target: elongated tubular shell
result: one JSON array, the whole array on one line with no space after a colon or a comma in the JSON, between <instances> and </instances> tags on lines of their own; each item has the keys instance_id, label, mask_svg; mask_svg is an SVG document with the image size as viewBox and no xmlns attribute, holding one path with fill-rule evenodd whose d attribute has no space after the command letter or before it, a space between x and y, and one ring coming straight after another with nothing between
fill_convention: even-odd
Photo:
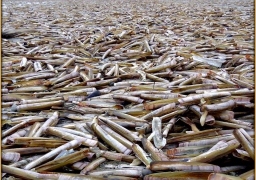
<instances>
[{"instance_id":1,"label":"elongated tubular shell","mask_svg":"<svg viewBox=\"0 0 256 180\"><path fill-rule=\"evenodd\" d=\"M94 148L90 148L90 151L96 153L101 154L99 155L106 158L106 159L118 161L123 161L131 163L136 157L134 156L128 155L122 154L124 153L119 153L108 151L98 149Z\"/></svg>"},{"instance_id":2,"label":"elongated tubular shell","mask_svg":"<svg viewBox=\"0 0 256 180\"><path fill-rule=\"evenodd\" d=\"M35 137L39 137L45 132L47 127L51 126L55 126L58 122L59 118L59 112L57 111L55 111L51 117L44 122L44 123L33 136Z\"/></svg>"},{"instance_id":3,"label":"elongated tubular shell","mask_svg":"<svg viewBox=\"0 0 256 180\"><path fill-rule=\"evenodd\" d=\"M224 174L220 173L211 173L208 178L208 180L218 180L216 179L221 180L242 180L242 178L234 176Z\"/></svg>"},{"instance_id":4,"label":"elongated tubular shell","mask_svg":"<svg viewBox=\"0 0 256 180\"><path fill-rule=\"evenodd\" d=\"M58 154L63 150L68 149L70 149L81 145L81 140L73 140L69 142L66 142L68 143L62 145L48 153L39 158L34 161L31 162L24 167L24 169L28 170L31 169L36 166L43 163L44 162Z\"/></svg>"},{"instance_id":5,"label":"elongated tubular shell","mask_svg":"<svg viewBox=\"0 0 256 180\"><path fill-rule=\"evenodd\" d=\"M234 100L229 100L229 101L221 103L208 105L203 105L201 108L202 111L206 110L210 112L215 111L221 111L229 109L235 107L236 104Z\"/></svg>"},{"instance_id":6,"label":"elongated tubular shell","mask_svg":"<svg viewBox=\"0 0 256 180\"><path fill-rule=\"evenodd\" d=\"M232 94L228 92L217 92L215 93L209 93L194 95L178 99L178 100L180 103L180 104L184 105L188 105L197 103L201 100L200 99L204 98L208 99L206 98L213 98L225 96L229 96Z\"/></svg>"},{"instance_id":7,"label":"elongated tubular shell","mask_svg":"<svg viewBox=\"0 0 256 180\"><path fill-rule=\"evenodd\" d=\"M152 163L152 160L144 150L137 144L133 144L132 149L136 156L145 164L148 169L151 161Z\"/></svg>"},{"instance_id":8,"label":"elongated tubular shell","mask_svg":"<svg viewBox=\"0 0 256 180\"><path fill-rule=\"evenodd\" d=\"M156 117L160 115L166 114L167 113L172 112L175 107L175 103L172 103L168 104L151 112L140 118L145 119L153 119L151 118L155 116Z\"/></svg>"},{"instance_id":9,"label":"elongated tubular shell","mask_svg":"<svg viewBox=\"0 0 256 180\"><path fill-rule=\"evenodd\" d=\"M121 99L124 100L136 103L141 104L144 100L138 97L123 95L113 95L113 98Z\"/></svg>"},{"instance_id":10,"label":"elongated tubular shell","mask_svg":"<svg viewBox=\"0 0 256 180\"><path fill-rule=\"evenodd\" d=\"M48 162L36 168L36 172L38 172L54 170L66 165L71 164L85 158L87 156L89 149L82 149L82 150L72 153L54 160Z\"/></svg>"},{"instance_id":11,"label":"elongated tubular shell","mask_svg":"<svg viewBox=\"0 0 256 180\"><path fill-rule=\"evenodd\" d=\"M131 150L126 147L111 136L101 128L98 124L94 123L91 124L93 125L91 125L94 132L108 144L116 150L121 153L127 154L131 153Z\"/></svg>"},{"instance_id":12,"label":"elongated tubular shell","mask_svg":"<svg viewBox=\"0 0 256 180\"><path fill-rule=\"evenodd\" d=\"M136 135L127 129L116 123L110 120L106 119L102 119L102 121L106 123L109 127L123 136L129 140L133 142L137 141L141 141L141 138L140 138Z\"/></svg>"},{"instance_id":13,"label":"elongated tubular shell","mask_svg":"<svg viewBox=\"0 0 256 180\"><path fill-rule=\"evenodd\" d=\"M151 154L152 159L155 161L168 161L169 159L164 153L160 151L156 148L154 146L148 139L144 138L142 138L142 143L145 150L150 154Z\"/></svg>"},{"instance_id":14,"label":"elongated tubular shell","mask_svg":"<svg viewBox=\"0 0 256 180\"><path fill-rule=\"evenodd\" d=\"M241 144L242 146L248 153L253 160L255 159L255 155L254 157L255 151L254 146L246 137L241 131L240 129L235 129L233 132L233 133L236 138Z\"/></svg>"},{"instance_id":15,"label":"elongated tubular shell","mask_svg":"<svg viewBox=\"0 0 256 180\"><path fill-rule=\"evenodd\" d=\"M180 162L162 161L155 161L150 163L150 170L155 171L183 171L194 172L198 171L203 172L220 172L220 168L219 166L205 163L191 162Z\"/></svg>"},{"instance_id":16,"label":"elongated tubular shell","mask_svg":"<svg viewBox=\"0 0 256 180\"><path fill-rule=\"evenodd\" d=\"M206 130L192 133L183 135L182 136L172 137L174 138L169 138L167 139L167 143L171 143L181 141L192 139L198 137L207 136L208 134L208 137L210 133L214 133L213 134L217 135L217 132L221 129L208 129L210 130Z\"/></svg>"},{"instance_id":17,"label":"elongated tubular shell","mask_svg":"<svg viewBox=\"0 0 256 180\"><path fill-rule=\"evenodd\" d=\"M105 161L106 161L106 158L102 157L100 157L96 159L88 164L80 173L81 174L86 174L90 171L97 168L99 165Z\"/></svg>"},{"instance_id":18,"label":"elongated tubular shell","mask_svg":"<svg viewBox=\"0 0 256 180\"><path fill-rule=\"evenodd\" d=\"M122 176L135 177L139 178L137 177L142 177L144 173L149 173L149 171L144 169L133 169L135 168L131 169L123 168L121 169L114 169L108 170L110 169L104 170L106 169L100 170L95 170L88 172L88 175L98 176L105 175L109 175Z\"/></svg>"},{"instance_id":19,"label":"elongated tubular shell","mask_svg":"<svg viewBox=\"0 0 256 180\"><path fill-rule=\"evenodd\" d=\"M36 110L43 108L48 108L54 106L61 106L65 103L64 102L63 100L59 100L57 101L44 102L38 103L28 104L18 105L17 108L18 111Z\"/></svg>"},{"instance_id":20,"label":"elongated tubular shell","mask_svg":"<svg viewBox=\"0 0 256 180\"><path fill-rule=\"evenodd\" d=\"M165 63L151 68L146 70L145 72L150 73L157 72L167 68L174 67L175 66L177 62L174 60L170 61L172 62Z\"/></svg>"},{"instance_id":21,"label":"elongated tubular shell","mask_svg":"<svg viewBox=\"0 0 256 180\"><path fill-rule=\"evenodd\" d=\"M153 173L145 176L144 179L145 180L178 180L207 180L208 177L210 173L208 172L186 172L177 171L173 172L165 172Z\"/></svg>"},{"instance_id":22,"label":"elongated tubular shell","mask_svg":"<svg viewBox=\"0 0 256 180\"><path fill-rule=\"evenodd\" d=\"M234 139L226 143L227 142L222 143L222 145L220 146L218 146L218 143L220 143L223 141L220 141L214 146L209 150L208 151L190 159L189 162L210 162L216 159L224 156L235 150L235 149L239 147L239 142Z\"/></svg>"},{"instance_id":23,"label":"elongated tubular shell","mask_svg":"<svg viewBox=\"0 0 256 180\"><path fill-rule=\"evenodd\" d=\"M131 149L132 147L132 142L131 142L127 139L125 138L121 135L117 133L113 130L107 126L105 125L100 125L103 130L104 130L113 137L128 148Z\"/></svg>"},{"instance_id":24,"label":"elongated tubular shell","mask_svg":"<svg viewBox=\"0 0 256 180\"><path fill-rule=\"evenodd\" d=\"M46 133L49 134L51 134L62 138L65 139L70 140L74 140L76 139L81 141L83 145L93 147L97 145L99 141L95 140L89 138L83 137L73 134L69 132L62 131L59 129L55 127L49 127L46 129Z\"/></svg>"},{"instance_id":25,"label":"elongated tubular shell","mask_svg":"<svg viewBox=\"0 0 256 180\"><path fill-rule=\"evenodd\" d=\"M13 167L6 165L2 165L2 172L5 173L11 174L15 176L22 177L22 178L31 180L38 179L55 179L57 180L57 176L53 174L41 174L33 171L21 169L19 168Z\"/></svg>"}]
</instances>

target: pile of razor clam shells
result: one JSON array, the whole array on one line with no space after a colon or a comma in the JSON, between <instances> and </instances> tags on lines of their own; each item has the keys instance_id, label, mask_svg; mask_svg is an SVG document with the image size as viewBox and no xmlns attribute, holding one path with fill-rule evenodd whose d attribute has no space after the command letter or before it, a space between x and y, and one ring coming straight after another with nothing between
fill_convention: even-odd
<instances>
[{"instance_id":1,"label":"pile of razor clam shells","mask_svg":"<svg viewBox=\"0 0 256 180\"><path fill-rule=\"evenodd\" d=\"M254 0L216 0L212 1L202 0L110 0L100 1L78 0L74 1L68 0L42 1L2 0L2 7L2 143L2 180L26 179L95 180L103 179L118 180L188 180L213 180L217 179L228 180L254 179L254 21Z\"/></svg>"}]
</instances>

